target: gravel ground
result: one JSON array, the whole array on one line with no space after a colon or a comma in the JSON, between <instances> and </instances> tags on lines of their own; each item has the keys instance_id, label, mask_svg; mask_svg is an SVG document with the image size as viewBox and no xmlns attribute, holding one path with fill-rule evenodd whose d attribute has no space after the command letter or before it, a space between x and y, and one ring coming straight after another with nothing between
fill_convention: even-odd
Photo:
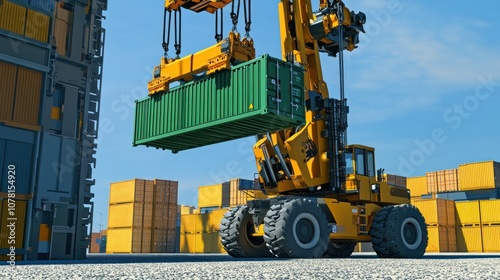
<instances>
[{"instance_id":1,"label":"gravel ground","mask_svg":"<svg viewBox=\"0 0 500 280\"><path fill-rule=\"evenodd\" d=\"M175 279L330 279L500 279L500 254L428 254L421 260L379 259L372 253L355 253L350 259L234 259L226 255L211 254L203 255L177 254L149 255L106 255L90 254L87 260L81 261L55 261L25 262L19 263L14 267L0 265L0 279Z\"/></svg>"}]
</instances>

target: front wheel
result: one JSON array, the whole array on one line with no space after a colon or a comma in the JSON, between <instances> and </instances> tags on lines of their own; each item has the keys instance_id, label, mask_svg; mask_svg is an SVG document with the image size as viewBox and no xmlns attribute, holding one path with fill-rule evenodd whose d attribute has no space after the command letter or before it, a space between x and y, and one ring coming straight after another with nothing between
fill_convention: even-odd
<instances>
[{"instance_id":1,"label":"front wheel","mask_svg":"<svg viewBox=\"0 0 500 280\"><path fill-rule=\"evenodd\" d=\"M252 217L248 211L249 211L248 205L240 205L226 212L221 222L220 230L221 242L224 248L230 256L235 257L253 258L270 257L271 255L266 245L262 236L253 236L254 232L255 232Z\"/></svg>"},{"instance_id":2,"label":"front wheel","mask_svg":"<svg viewBox=\"0 0 500 280\"><path fill-rule=\"evenodd\" d=\"M379 257L392 258L421 258L424 254L428 242L427 229L424 218L418 209L411 205L398 205L396 206L388 206L383 208L376 214L370 229L370 234L372 237L373 248Z\"/></svg>"},{"instance_id":3,"label":"front wheel","mask_svg":"<svg viewBox=\"0 0 500 280\"><path fill-rule=\"evenodd\" d=\"M296 258L320 258L326 250L328 244L329 232L327 219L321 208L317 204L306 198L298 198L289 200L273 205L266 215L264 226L264 239L270 251L277 257Z\"/></svg>"}]
</instances>

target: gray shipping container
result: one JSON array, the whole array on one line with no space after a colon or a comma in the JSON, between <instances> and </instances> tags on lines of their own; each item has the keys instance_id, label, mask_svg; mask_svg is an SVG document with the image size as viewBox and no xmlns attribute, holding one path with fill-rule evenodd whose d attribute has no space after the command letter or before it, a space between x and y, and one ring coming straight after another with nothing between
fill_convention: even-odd
<instances>
[{"instance_id":1,"label":"gray shipping container","mask_svg":"<svg viewBox=\"0 0 500 280\"><path fill-rule=\"evenodd\" d=\"M8 192L8 172L10 164L15 170L15 178L14 182L16 194L29 194L31 189L33 173L33 169L36 137L36 132L15 128L3 126L0 126L0 188L1 186L0 192Z\"/></svg>"},{"instance_id":2,"label":"gray shipping container","mask_svg":"<svg viewBox=\"0 0 500 280\"><path fill-rule=\"evenodd\" d=\"M78 170L78 162L79 158L76 139L47 133L43 133L40 153L39 166L38 191L39 193L43 193L49 191L69 194L71 196L74 192L75 180Z\"/></svg>"}]
</instances>

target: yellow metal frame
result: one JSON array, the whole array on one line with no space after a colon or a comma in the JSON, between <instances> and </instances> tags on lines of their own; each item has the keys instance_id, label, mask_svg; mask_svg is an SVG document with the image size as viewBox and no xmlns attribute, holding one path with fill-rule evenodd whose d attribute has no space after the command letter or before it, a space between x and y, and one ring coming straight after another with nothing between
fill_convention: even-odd
<instances>
[{"instance_id":1,"label":"yellow metal frame","mask_svg":"<svg viewBox=\"0 0 500 280\"><path fill-rule=\"evenodd\" d=\"M154 69L153 79L148 84L149 96L153 95L157 93L168 91L170 83L178 81L183 81L185 82L193 80L194 76L204 72L208 75L227 69L230 69L231 61L248 61L255 58L255 50L253 40L249 38L245 38L241 39L239 33L230 32L228 38L224 39L213 46L191 55L176 59L172 59L162 58L161 64Z\"/></svg>"},{"instance_id":2,"label":"yellow metal frame","mask_svg":"<svg viewBox=\"0 0 500 280\"><path fill-rule=\"evenodd\" d=\"M206 11L210 13L214 13L218 9L222 8L228 4L232 2L232 0L165 0L165 7L169 10L177 10L182 7L189 9L193 11L198 12Z\"/></svg>"}]
</instances>

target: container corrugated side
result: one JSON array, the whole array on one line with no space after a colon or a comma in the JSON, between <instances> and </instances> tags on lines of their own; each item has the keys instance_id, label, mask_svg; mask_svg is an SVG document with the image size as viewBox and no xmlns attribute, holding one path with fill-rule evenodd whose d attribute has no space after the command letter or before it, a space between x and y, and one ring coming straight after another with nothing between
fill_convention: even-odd
<instances>
[{"instance_id":1,"label":"container corrugated side","mask_svg":"<svg viewBox=\"0 0 500 280\"><path fill-rule=\"evenodd\" d=\"M385 180L388 184L407 188L407 177L391 174L384 174L384 176L383 176Z\"/></svg>"},{"instance_id":2,"label":"container corrugated side","mask_svg":"<svg viewBox=\"0 0 500 280\"><path fill-rule=\"evenodd\" d=\"M500 188L500 163L492 161L488 161L486 162L481 162L465 164L459 166L459 187L461 191L483 189Z\"/></svg>"},{"instance_id":3,"label":"container corrugated side","mask_svg":"<svg viewBox=\"0 0 500 280\"><path fill-rule=\"evenodd\" d=\"M294 127L303 124L305 120L303 69L265 55L261 57L235 67L230 71L224 71L207 77L172 89L168 92L137 101L136 106L133 146L143 145L178 151L217 143L290 127Z\"/></svg>"},{"instance_id":4,"label":"container corrugated side","mask_svg":"<svg viewBox=\"0 0 500 280\"><path fill-rule=\"evenodd\" d=\"M432 194L433 193L437 193L439 192L438 179L438 172L428 172L426 173L427 181L427 192Z\"/></svg>"},{"instance_id":5,"label":"container corrugated side","mask_svg":"<svg viewBox=\"0 0 500 280\"><path fill-rule=\"evenodd\" d=\"M458 169L450 169L452 170L447 170L439 171L437 175L438 177L439 192L454 192L458 191Z\"/></svg>"},{"instance_id":6,"label":"container corrugated side","mask_svg":"<svg viewBox=\"0 0 500 280\"><path fill-rule=\"evenodd\" d=\"M448 243L448 236L446 227L442 226L429 226L427 227L428 233L428 244L426 248L426 252L448 252L449 248Z\"/></svg>"},{"instance_id":7,"label":"container corrugated side","mask_svg":"<svg viewBox=\"0 0 500 280\"><path fill-rule=\"evenodd\" d=\"M500 252L500 225L495 225L497 226L483 226L482 229L483 252Z\"/></svg>"},{"instance_id":8,"label":"container corrugated side","mask_svg":"<svg viewBox=\"0 0 500 280\"><path fill-rule=\"evenodd\" d=\"M108 221L108 227L110 228L133 227L134 209L134 203L125 203L123 204L117 204L109 206Z\"/></svg>"},{"instance_id":9,"label":"container corrugated side","mask_svg":"<svg viewBox=\"0 0 500 280\"><path fill-rule=\"evenodd\" d=\"M16 65L0 61L0 93L0 121L3 120L11 121L12 119L13 108L15 91L16 85L17 69Z\"/></svg>"},{"instance_id":10,"label":"container corrugated side","mask_svg":"<svg viewBox=\"0 0 500 280\"><path fill-rule=\"evenodd\" d=\"M28 10L26 20L26 25L25 36L42 42L47 43L49 38L50 21L50 17L41 13L32 10ZM48 2L54 2L52 1L45 1Z\"/></svg>"},{"instance_id":11,"label":"container corrugated side","mask_svg":"<svg viewBox=\"0 0 500 280\"><path fill-rule=\"evenodd\" d=\"M482 241L482 230L481 226L468 226L464 227L460 226L461 227L457 227L457 252L483 252Z\"/></svg>"},{"instance_id":12,"label":"container corrugated side","mask_svg":"<svg viewBox=\"0 0 500 280\"><path fill-rule=\"evenodd\" d=\"M141 228L139 232L140 232L142 238L141 243L141 250L139 251L134 251L131 253L151 253L152 251L152 242L153 244L152 237L152 229L150 228Z\"/></svg>"},{"instance_id":13,"label":"container corrugated side","mask_svg":"<svg viewBox=\"0 0 500 280\"><path fill-rule=\"evenodd\" d=\"M211 212L212 217L211 219L213 231L220 231L220 228L221 222L226 212L230 210L228 209L218 209L220 210L215 210Z\"/></svg>"},{"instance_id":14,"label":"container corrugated side","mask_svg":"<svg viewBox=\"0 0 500 280\"><path fill-rule=\"evenodd\" d=\"M106 248L106 253L131 253L132 251L131 244L132 246L132 228L122 228L118 229L108 229L107 241Z\"/></svg>"},{"instance_id":15,"label":"container corrugated side","mask_svg":"<svg viewBox=\"0 0 500 280\"><path fill-rule=\"evenodd\" d=\"M41 72L22 67L19 67L18 70L15 99L13 118L13 122L15 122L32 126L38 126L39 122L40 102L42 97L43 73Z\"/></svg>"},{"instance_id":16,"label":"container corrugated side","mask_svg":"<svg viewBox=\"0 0 500 280\"><path fill-rule=\"evenodd\" d=\"M0 248L8 248L15 245L16 248L23 248L24 234L25 225L26 219L26 208L27 202L18 200L8 200L4 199L1 207L0 234ZM9 220L9 218L15 218L15 244L9 244L10 230L8 226L12 221ZM12 212L15 215L11 215ZM13 209L13 211L9 210Z\"/></svg>"},{"instance_id":17,"label":"container corrugated side","mask_svg":"<svg viewBox=\"0 0 500 280\"><path fill-rule=\"evenodd\" d=\"M19 132L19 129L7 127L0 127L0 170L8 170L9 165L15 166L16 178L15 186L17 195L26 195L30 194L32 184L31 179L33 175L34 148L35 135L34 132L26 131L22 131L22 137L26 137L22 141L11 139L3 139L3 137L12 137L12 134ZM8 173L3 171L0 175L1 182L7 182ZM8 192L7 183L1 184L0 191L4 193Z\"/></svg>"},{"instance_id":18,"label":"container corrugated side","mask_svg":"<svg viewBox=\"0 0 500 280\"><path fill-rule=\"evenodd\" d=\"M455 227L457 224L456 220L456 216L455 201L451 200L446 200L446 206L447 224L448 226L452 226Z\"/></svg>"},{"instance_id":19,"label":"container corrugated side","mask_svg":"<svg viewBox=\"0 0 500 280\"><path fill-rule=\"evenodd\" d=\"M196 228L198 228L198 224L201 223L201 218L200 214L191 214L187 215L181 215L181 219L180 232L182 234L196 233Z\"/></svg>"},{"instance_id":20,"label":"container corrugated side","mask_svg":"<svg viewBox=\"0 0 500 280\"><path fill-rule=\"evenodd\" d=\"M131 180L113 183L110 184L110 201L109 199L110 204L125 203L137 201L139 202L143 201L144 197L144 190L145 180L138 179Z\"/></svg>"},{"instance_id":21,"label":"container corrugated side","mask_svg":"<svg viewBox=\"0 0 500 280\"><path fill-rule=\"evenodd\" d=\"M198 208L209 207L221 207L222 203L222 184L216 184L218 185L206 186L200 186L198 189Z\"/></svg>"},{"instance_id":22,"label":"container corrugated side","mask_svg":"<svg viewBox=\"0 0 500 280\"><path fill-rule=\"evenodd\" d=\"M410 191L410 195L413 197L420 197L423 195L428 193L427 188L427 180L426 176L419 176L421 177L416 177L408 178L407 181L407 187Z\"/></svg>"},{"instance_id":23,"label":"container corrugated side","mask_svg":"<svg viewBox=\"0 0 500 280\"><path fill-rule=\"evenodd\" d=\"M465 201L459 202L455 202L456 215L456 219L457 225L479 225L481 222L479 203L479 201Z\"/></svg>"},{"instance_id":24,"label":"container corrugated side","mask_svg":"<svg viewBox=\"0 0 500 280\"><path fill-rule=\"evenodd\" d=\"M449 226L448 228L447 226L448 244L448 251L451 252L457 252L457 231L455 226Z\"/></svg>"},{"instance_id":25,"label":"container corrugated side","mask_svg":"<svg viewBox=\"0 0 500 280\"><path fill-rule=\"evenodd\" d=\"M480 208L481 222L483 225L487 224L491 224L500 225L500 200L483 200L479 202L480 204Z\"/></svg>"},{"instance_id":26,"label":"container corrugated side","mask_svg":"<svg viewBox=\"0 0 500 280\"><path fill-rule=\"evenodd\" d=\"M440 225L441 226L448 226L447 207L446 200L440 199L419 199L413 201L413 205L419 209L423 216L427 225L436 226Z\"/></svg>"},{"instance_id":27,"label":"container corrugated side","mask_svg":"<svg viewBox=\"0 0 500 280\"><path fill-rule=\"evenodd\" d=\"M4 2L0 4L0 28L20 35L24 35L26 16L26 8L11 2L7 1L1 1Z\"/></svg>"}]
</instances>

